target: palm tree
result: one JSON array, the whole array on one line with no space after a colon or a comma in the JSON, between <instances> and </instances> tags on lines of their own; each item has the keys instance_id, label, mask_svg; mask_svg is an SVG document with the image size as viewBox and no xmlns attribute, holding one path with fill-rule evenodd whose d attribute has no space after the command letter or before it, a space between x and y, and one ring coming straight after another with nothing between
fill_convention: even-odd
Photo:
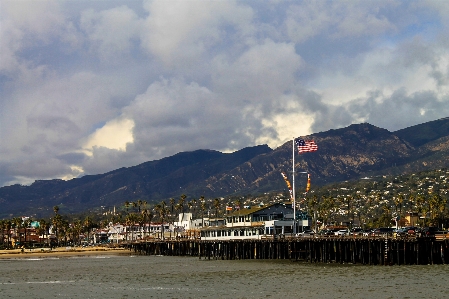
<instances>
[{"instance_id":1,"label":"palm tree","mask_svg":"<svg viewBox=\"0 0 449 299\"><path fill-rule=\"evenodd\" d=\"M152 209L148 209L147 216L147 217L149 224L148 231L150 232L152 220L154 217L154 213L153 215Z\"/></svg>"},{"instance_id":2,"label":"palm tree","mask_svg":"<svg viewBox=\"0 0 449 299\"><path fill-rule=\"evenodd\" d=\"M12 224L11 220L6 220L5 223L5 227L7 235L7 247L9 250L11 243L11 232Z\"/></svg>"},{"instance_id":3,"label":"palm tree","mask_svg":"<svg viewBox=\"0 0 449 299\"><path fill-rule=\"evenodd\" d=\"M314 215L313 222L314 228L316 232L317 230L317 218L316 220L317 214L320 215L321 218L323 218L323 211L320 210L319 205L318 199L316 195L315 195L311 198L309 198L306 202L306 204L307 212L311 214L309 215ZM324 208L324 205L322 205L320 206ZM323 221L324 223L324 218Z\"/></svg>"},{"instance_id":4,"label":"palm tree","mask_svg":"<svg viewBox=\"0 0 449 299\"><path fill-rule=\"evenodd\" d=\"M80 236L82 231L83 226L81 220L77 219L78 220L75 220L73 224L73 228L74 242L77 241L78 245L82 245L81 244Z\"/></svg>"},{"instance_id":5,"label":"palm tree","mask_svg":"<svg viewBox=\"0 0 449 299\"><path fill-rule=\"evenodd\" d=\"M27 230L30 226L32 222L32 219L30 218L28 218L23 221L24 233L24 242L26 245L27 241Z\"/></svg>"},{"instance_id":6,"label":"palm tree","mask_svg":"<svg viewBox=\"0 0 449 299\"><path fill-rule=\"evenodd\" d=\"M176 216L174 212L175 204L175 200L174 198L170 198L169 203L170 201L171 213L171 214L173 218L172 223L173 221L173 225L176 217Z\"/></svg>"},{"instance_id":7,"label":"palm tree","mask_svg":"<svg viewBox=\"0 0 449 299\"><path fill-rule=\"evenodd\" d=\"M143 203L143 201L139 199L139 201L138 199L136 203L138 207L138 213L142 212L141 211L141 207Z\"/></svg>"},{"instance_id":8,"label":"palm tree","mask_svg":"<svg viewBox=\"0 0 449 299\"><path fill-rule=\"evenodd\" d=\"M317 205L318 205L317 209L319 213L320 217L322 217L324 225L328 223L329 219L331 219L337 205L336 204L336 200L334 197L330 196L324 196L321 198L321 202L319 205L317 201Z\"/></svg>"},{"instance_id":9,"label":"palm tree","mask_svg":"<svg viewBox=\"0 0 449 299\"><path fill-rule=\"evenodd\" d=\"M128 238L131 225L133 224L132 216L131 215L133 214L128 214L125 218L126 234L126 240L127 242L129 238Z\"/></svg>"},{"instance_id":10,"label":"palm tree","mask_svg":"<svg viewBox=\"0 0 449 299\"><path fill-rule=\"evenodd\" d=\"M57 214L53 217L52 222L52 224L54 228L54 232L55 232L57 246L59 246L59 228L62 224L62 217L58 214Z\"/></svg>"},{"instance_id":11,"label":"palm tree","mask_svg":"<svg viewBox=\"0 0 449 299\"><path fill-rule=\"evenodd\" d=\"M351 224L349 228L351 229L354 222L354 207L353 203L354 201L354 197L350 195L346 197L347 205L347 216L349 221L349 219L351 220Z\"/></svg>"},{"instance_id":12,"label":"palm tree","mask_svg":"<svg viewBox=\"0 0 449 299\"><path fill-rule=\"evenodd\" d=\"M184 194L183 193L180 197L179 202L178 200L178 204L180 207L180 212L178 213L183 213L184 211L184 206L185 200L187 196Z\"/></svg>"},{"instance_id":13,"label":"palm tree","mask_svg":"<svg viewBox=\"0 0 449 299\"><path fill-rule=\"evenodd\" d=\"M12 222L14 226L15 236L16 234L16 241L18 236L18 242L20 245L21 241L21 237L20 230L22 226L23 223L22 218L18 217L16 217L12 219Z\"/></svg>"},{"instance_id":14,"label":"palm tree","mask_svg":"<svg viewBox=\"0 0 449 299\"><path fill-rule=\"evenodd\" d=\"M2 244L4 247L5 240L4 240L6 225L6 220L0 220L0 229Z\"/></svg>"},{"instance_id":15,"label":"palm tree","mask_svg":"<svg viewBox=\"0 0 449 299\"><path fill-rule=\"evenodd\" d=\"M391 211L390 207L386 204L385 203L382 207L383 212L380 217L378 221L378 225L380 226L389 227L391 222Z\"/></svg>"},{"instance_id":16,"label":"palm tree","mask_svg":"<svg viewBox=\"0 0 449 299\"><path fill-rule=\"evenodd\" d=\"M163 201L157 205L156 206L155 208L159 215L161 222L161 239L164 240L164 222L169 210L166 206L166 205L165 201Z\"/></svg>"},{"instance_id":17,"label":"palm tree","mask_svg":"<svg viewBox=\"0 0 449 299\"><path fill-rule=\"evenodd\" d=\"M90 231L92 228L93 222L91 217L87 216L86 217L83 222L84 228L86 232L87 230L87 237L89 244L90 242Z\"/></svg>"},{"instance_id":18,"label":"palm tree","mask_svg":"<svg viewBox=\"0 0 449 299\"><path fill-rule=\"evenodd\" d=\"M145 222L145 215L144 217L143 213L140 213L135 215L137 223L139 224L139 228L140 238L143 238L144 236L144 234L142 230L144 226Z\"/></svg>"},{"instance_id":19,"label":"palm tree","mask_svg":"<svg viewBox=\"0 0 449 299\"><path fill-rule=\"evenodd\" d=\"M39 220L40 236L42 236L43 238L47 237L48 239L48 230L50 225L49 224L45 219L41 219ZM48 240L47 238L47 242L48 244Z\"/></svg>"},{"instance_id":20,"label":"palm tree","mask_svg":"<svg viewBox=\"0 0 449 299\"><path fill-rule=\"evenodd\" d=\"M193 215L197 214L196 213L197 201L194 197L191 201L193 208Z\"/></svg>"},{"instance_id":21,"label":"palm tree","mask_svg":"<svg viewBox=\"0 0 449 299\"><path fill-rule=\"evenodd\" d=\"M238 207L239 212L241 209L242 202L240 198L239 198L235 200L234 203L235 206Z\"/></svg>"},{"instance_id":22,"label":"palm tree","mask_svg":"<svg viewBox=\"0 0 449 299\"><path fill-rule=\"evenodd\" d=\"M215 216L216 222L216 226L218 226L218 213L220 206L220 200L217 198L214 199Z\"/></svg>"},{"instance_id":23,"label":"palm tree","mask_svg":"<svg viewBox=\"0 0 449 299\"><path fill-rule=\"evenodd\" d=\"M57 205L53 207L53 210L55 214L55 216L52 221L52 223L55 229L55 233L57 245L59 245L58 227L59 224L61 224L61 220L62 220L59 214L59 205L58 207Z\"/></svg>"},{"instance_id":24,"label":"palm tree","mask_svg":"<svg viewBox=\"0 0 449 299\"><path fill-rule=\"evenodd\" d=\"M67 243L67 237L68 237L70 232L69 229L69 224L67 220L61 219L61 223L59 229L59 234L61 239L64 239L64 243L63 243L66 247Z\"/></svg>"},{"instance_id":25,"label":"palm tree","mask_svg":"<svg viewBox=\"0 0 449 299\"><path fill-rule=\"evenodd\" d=\"M204 200L204 196L200 197L202 198L201 204L202 218L202 227L204 227L204 213L207 207L206 206L206 201Z\"/></svg>"},{"instance_id":26,"label":"palm tree","mask_svg":"<svg viewBox=\"0 0 449 299\"><path fill-rule=\"evenodd\" d=\"M145 228L149 214L149 211L145 208L144 208L141 213L142 215L142 221L144 226L143 227L143 237L145 240L146 226Z\"/></svg>"}]
</instances>

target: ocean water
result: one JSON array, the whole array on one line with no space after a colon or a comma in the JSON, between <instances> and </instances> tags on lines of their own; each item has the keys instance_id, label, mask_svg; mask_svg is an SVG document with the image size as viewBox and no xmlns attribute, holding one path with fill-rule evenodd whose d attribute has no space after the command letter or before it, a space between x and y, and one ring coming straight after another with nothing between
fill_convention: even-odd
<instances>
[{"instance_id":1,"label":"ocean water","mask_svg":"<svg viewBox=\"0 0 449 299\"><path fill-rule=\"evenodd\" d=\"M449 298L449 265L405 266L375 266L328 264L312 264L283 260L202 260L188 257L142 256L88 256L28 259L0 259L0 298L195 298L358 298Z\"/></svg>"}]
</instances>

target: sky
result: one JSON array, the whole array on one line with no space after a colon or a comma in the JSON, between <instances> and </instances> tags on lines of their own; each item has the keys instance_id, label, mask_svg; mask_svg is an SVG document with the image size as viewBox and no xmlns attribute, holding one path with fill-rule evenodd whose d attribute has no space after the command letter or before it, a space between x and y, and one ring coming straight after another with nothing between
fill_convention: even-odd
<instances>
[{"instance_id":1,"label":"sky","mask_svg":"<svg viewBox=\"0 0 449 299\"><path fill-rule=\"evenodd\" d=\"M449 116L449 1L219 1L114 1L62 1L0 0L0 185L29 184L38 179L67 179L106 172L122 167L127 167L173 155L179 152L207 149L229 152L266 143L273 149L293 138L365 122L392 131Z\"/></svg>"}]
</instances>

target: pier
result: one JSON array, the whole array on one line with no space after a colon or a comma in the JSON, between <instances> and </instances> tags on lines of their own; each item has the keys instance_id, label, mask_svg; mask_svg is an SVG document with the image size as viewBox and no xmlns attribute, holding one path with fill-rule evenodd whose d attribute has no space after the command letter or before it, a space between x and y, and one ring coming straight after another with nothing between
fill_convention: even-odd
<instances>
[{"instance_id":1,"label":"pier","mask_svg":"<svg viewBox=\"0 0 449 299\"><path fill-rule=\"evenodd\" d=\"M144 242L135 242L122 245L136 254L149 255L184 256L193 256L202 259L238 260L249 259L284 259L294 261L300 261L312 263L330 263L376 265L410 265L443 264L448 263L449 253L449 239L421 238L386 238L378 237L374 238L332 237L318 237L313 238L291 238L256 240L227 240L207 241L196 239L166 240L159 240Z\"/></svg>"}]
</instances>

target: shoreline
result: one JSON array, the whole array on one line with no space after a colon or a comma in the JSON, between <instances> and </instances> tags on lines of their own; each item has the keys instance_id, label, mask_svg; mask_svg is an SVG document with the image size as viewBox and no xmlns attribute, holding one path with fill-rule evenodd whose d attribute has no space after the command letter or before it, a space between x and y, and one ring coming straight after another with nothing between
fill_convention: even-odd
<instances>
[{"instance_id":1,"label":"shoreline","mask_svg":"<svg viewBox=\"0 0 449 299\"><path fill-rule=\"evenodd\" d=\"M47 248L24 249L23 253L21 249L4 250L0 250L0 260L3 259L41 258L52 257L63 257L84 256L107 255L129 255L132 253L128 250L123 248L96 247L87 248L70 247L59 247L51 250Z\"/></svg>"}]
</instances>

